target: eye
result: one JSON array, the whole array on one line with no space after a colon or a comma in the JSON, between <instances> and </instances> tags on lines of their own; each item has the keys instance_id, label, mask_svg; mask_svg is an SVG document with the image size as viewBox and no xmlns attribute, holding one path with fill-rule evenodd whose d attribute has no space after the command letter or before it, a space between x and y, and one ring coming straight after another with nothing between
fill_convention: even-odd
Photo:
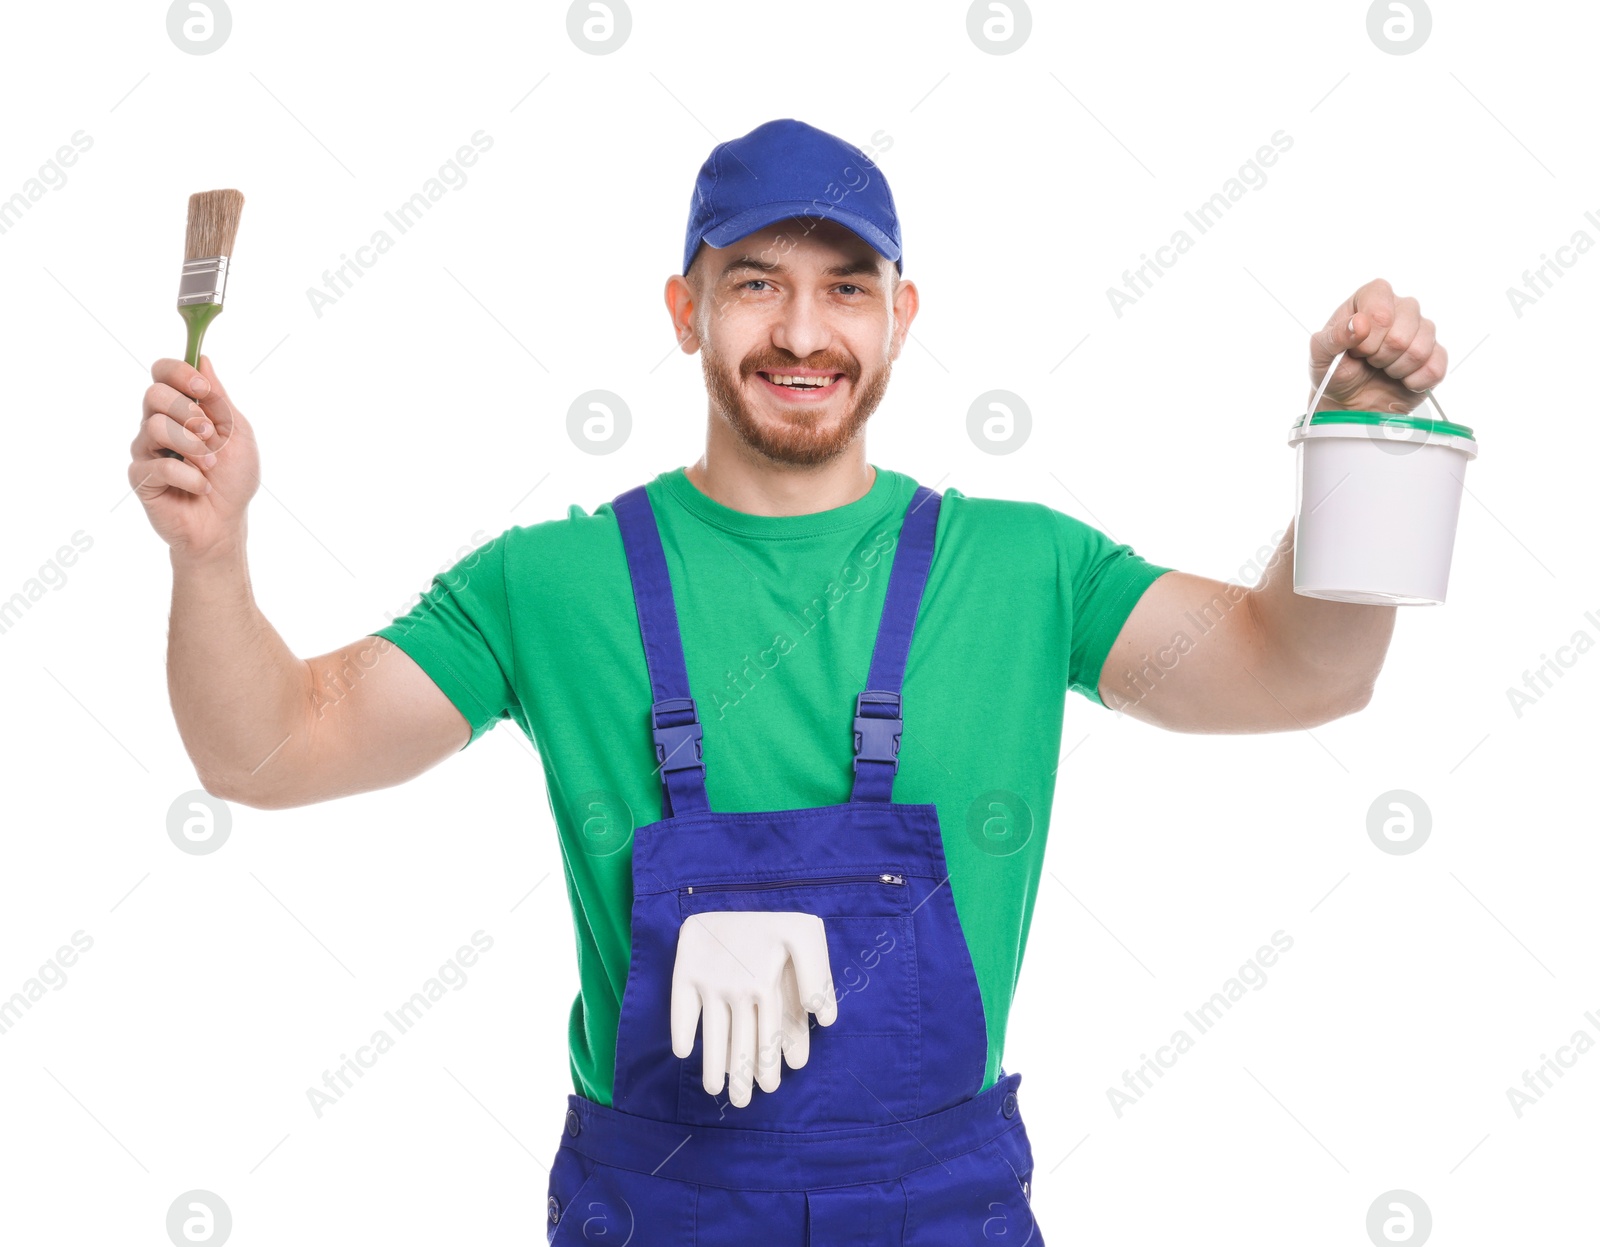
<instances>
[{"instance_id":1,"label":"eye","mask_svg":"<svg viewBox=\"0 0 1600 1247\"><path fill-rule=\"evenodd\" d=\"M766 279L750 279L740 283L740 288L747 288L752 285L757 283L766 284Z\"/></svg>"},{"instance_id":2,"label":"eye","mask_svg":"<svg viewBox=\"0 0 1600 1247\"><path fill-rule=\"evenodd\" d=\"M860 293L864 293L863 288L852 284L847 283L837 288L843 290L851 290Z\"/></svg>"}]
</instances>

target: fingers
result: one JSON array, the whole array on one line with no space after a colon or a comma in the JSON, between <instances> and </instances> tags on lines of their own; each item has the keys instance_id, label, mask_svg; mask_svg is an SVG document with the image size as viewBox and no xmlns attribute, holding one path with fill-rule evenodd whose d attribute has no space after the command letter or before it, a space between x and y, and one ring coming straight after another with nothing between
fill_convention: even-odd
<instances>
[{"instance_id":1,"label":"fingers","mask_svg":"<svg viewBox=\"0 0 1600 1247\"><path fill-rule=\"evenodd\" d=\"M1328 379L1326 390L1337 393L1341 386L1353 383L1367 371L1364 362L1350 352L1363 328L1341 309L1324 328L1313 334L1311 341L1311 364L1310 369L1313 395L1317 385L1321 384L1330 363L1341 351L1346 353Z\"/></svg>"},{"instance_id":2,"label":"fingers","mask_svg":"<svg viewBox=\"0 0 1600 1247\"><path fill-rule=\"evenodd\" d=\"M190 397L168 384L158 383L150 386L145 392L143 400L143 414L146 418L158 412L163 414L188 427L202 439L211 435L212 425L201 406Z\"/></svg>"},{"instance_id":3,"label":"fingers","mask_svg":"<svg viewBox=\"0 0 1600 1247\"><path fill-rule=\"evenodd\" d=\"M816 1014L820 1025L831 1025L837 1016L837 1005L831 976L825 932L821 918L810 916L812 920L808 936L795 942L788 948L794 967L800 999L806 1009Z\"/></svg>"},{"instance_id":4,"label":"fingers","mask_svg":"<svg viewBox=\"0 0 1600 1247\"><path fill-rule=\"evenodd\" d=\"M1376 348L1365 352L1366 361L1373 367L1387 372L1390 366L1400 359L1417 335L1421 319L1420 308L1417 299L1406 297L1394 300L1392 318ZM1416 361L1406 368L1406 372L1415 371Z\"/></svg>"},{"instance_id":5,"label":"fingers","mask_svg":"<svg viewBox=\"0 0 1600 1247\"><path fill-rule=\"evenodd\" d=\"M180 489L191 494L205 494L211 491L210 483L199 469L192 464L166 457L155 457L130 463L128 473L129 484L142 499L152 499L168 488Z\"/></svg>"},{"instance_id":6,"label":"fingers","mask_svg":"<svg viewBox=\"0 0 1600 1247\"><path fill-rule=\"evenodd\" d=\"M1334 358L1342 352L1346 354L1328 382L1330 389L1336 389L1343 383L1352 382L1368 371L1361 357L1363 344L1371 337L1374 318L1365 304L1358 308L1358 301L1370 287L1370 283L1337 307L1330 316L1323 328L1312 334L1310 346L1310 370L1313 384L1319 383Z\"/></svg>"},{"instance_id":7,"label":"fingers","mask_svg":"<svg viewBox=\"0 0 1600 1247\"><path fill-rule=\"evenodd\" d=\"M152 367L151 374L154 381L198 399L211 394L211 382L201 373L182 360L161 358Z\"/></svg>"},{"instance_id":8,"label":"fingers","mask_svg":"<svg viewBox=\"0 0 1600 1247\"><path fill-rule=\"evenodd\" d=\"M1346 330L1345 321L1339 319L1340 313L1336 312L1334 317L1322 328L1312 334L1310 346L1310 361L1312 374L1318 379L1339 350L1347 350L1352 336Z\"/></svg>"},{"instance_id":9,"label":"fingers","mask_svg":"<svg viewBox=\"0 0 1600 1247\"><path fill-rule=\"evenodd\" d=\"M217 374L209 356L202 354L199 358L199 375L207 384L207 392L201 396L203 402L226 402L231 401L223 384Z\"/></svg>"},{"instance_id":10,"label":"fingers","mask_svg":"<svg viewBox=\"0 0 1600 1247\"><path fill-rule=\"evenodd\" d=\"M1314 384L1320 380L1334 356L1342 350L1348 353L1328 383L1329 394L1356 383L1371 368L1400 381L1409 389L1418 393L1439 384L1445 373L1448 357L1437 341L1435 323L1422 316L1417 299L1396 296L1390 283L1379 278L1365 284L1335 310L1325 326L1311 336L1311 371Z\"/></svg>"},{"instance_id":11,"label":"fingers","mask_svg":"<svg viewBox=\"0 0 1600 1247\"><path fill-rule=\"evenodd\" d=\"M1387 375L1401 381L1413 390L1425 390L1438 379L1424 372L1431 366L1437 346L1436 327L1432 321L1419 316L1415 330L1409 342L1399 354L1382 369ZM1443 360L1439 360L1439 371L1442 378ZM1415 377L1421 377L1420 383L1412 382Z\"/></svg>"},{"instance_id":12,"label":"fingers","mask_svg":"<svg viewBox=\"0 0 1600 1247\"><path fill-rule=\"evenodd\" d=\"M727 1071L730 1023L728 1006L720 997L704 1000L702 1028L703 1087L708 1094L715 1096L721 1092Z\"/></svg>"},{"instance_id":13,"label":"fingers","mask_svg":"<svg viewBox=\"0 0 1600 1247\"><path fill-rule=\"evenodd\" d=\"M809 1060L809 1015L801 1001L792 960L785 963L782 984L782 1025L784 1058L792 1069L802 1068Z\"/></svg>"},{"instance_id":14,"label":"fingers","mask_svg":"<svg viewBox=\"0 0 1600 1247\"><path fill-rule=\"evenodd\" d=\"M777 983L755 1001L757 1028L757 1040L755 1074L756 1083L767 1093L773 1093L778 1087L780 1082L785 1021L783 995ZM739 1048L735 1037L735 1052Z\"/></svg>"},{"instance_id":15,"label":"fingers","mask_svg":"<svg viewBox=\"0 0 1600 1247\"><path fill-rule=\"evenodd\" d=\"M209 360L203 355L200 362L206 373L196 370L181 360L160 359L152 367L153 384L145 392L143 406L146 428L161 428L160 424L150 426L150 417L159 412L205 442L204 447L184 446L182 437L175 441L162 436L142 437L134 455L178 453L192 459L224 449L241 418L210 370Z\"/></svg>"},{"instance_id":16,"label":"fingers","mask_svg":"<svg viewBox=\"0 0 1600 1247\"><path fill-rule=\"evenodd\" d=\"M224 439L231 433L236 410L215 371L208 356L200 355L198 370L181 360L165 358L156 361L151 370L152 378L159 386L165 386L196 401Z\"/></svg>"},{"instance_id":17,"label":"fingers","mask_svg":"<svg viewBox=\"0 0 1600 1247\"><path fill-rule=\"evenodd\" d=\"M756 1005L753 1000L739 1000L732 1003L730 1041L728 1047L728 1086L730 1102L737 1107L747 1106L751 1098L756 1057L755 1046L757 1030Z\"/></svg>"},{"instance_id":18,"label":"fingers","mask_svg":"<svg viewBox=\"0 0 1600 1247\"><path fill-rule=\"evenodd\" d=\"M1392 287L1386 279L1378 278L1361 286L1350 299L1349 306L1357 340L1351 348L1352 353L1364 357L1369 356L1378 349L1395 318L1395 298Z\"/></svg>"},{"instance_id":19,"label":"fingers","mask_svg":"<svg viewBox=\"0 0 1600 1247\"><path fill-rule=\"evenodd\" d=\"M204 441L167 414L156 412L145 419L138 433L130 445L130 451L136 461L154 456L160 448L170 449L209 468L216 463L216 455L210 451Z\"/></svg>"},{"instance_id":20,"label":"fingers","mask_svg":"<svg viewBox=\"0 0 1600 1247\"><path fill-rule=\"evenodd\" d=\"M691 1056L695 1032L700 1012L700 996L690 977L683 973L680 966L675 965L671 991L671 1042L674 1055L681 1059Z\"/></svg>"},{"instance_id":21,"label":"fingers","mask_svg":"<svg viewBox=\"0 0 1600 1247\"><path fill-rule=\"evenodd\" d=\"M1421 314L1418 300L1408 297L1396 297L1390 285L1382 279L1376 279L1360 289L1351 301L1362 310L1354 314L1356 343L1350 350L1364 358L1367 364L1400 381L1410 390L1419 392L1432 388L1442 380L1447 366L1447 353L1437 341L1437 325Z\"/></svg>"},{"instance_id":22,"label":"fingers","mask_svg":"<svg viewBox=\"0 0 1600 1247\"><path fill-rule=\"evenodd\" d=\"M1446 347L1436 342L1425 364L1415 372L1402 378L1403 383L1412 390L1421 391L1431 389L1442 381L1447 370L1448 358Z\"/></svg>"},{"instance_id":23,"label":"fingers","mask_svg":"<svg viewBox=\"0 0 1600 1247\"><path fill-rule=\"evenodd\" d=\"M202 354L199 358L200 376L207 384L206 392L199 399L201 405L216 426L219 435L225 440L231 436L238 413L216 373L208 356Z\"/></svg>"}]
</instances>

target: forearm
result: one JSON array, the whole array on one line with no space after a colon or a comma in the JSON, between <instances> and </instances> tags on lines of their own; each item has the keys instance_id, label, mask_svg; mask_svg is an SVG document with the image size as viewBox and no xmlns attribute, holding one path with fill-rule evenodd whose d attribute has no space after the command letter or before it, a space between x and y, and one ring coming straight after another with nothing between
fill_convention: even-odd
<instances>
[{"instance_id":1,"label":"forearm","mask_svg":"<svg viewBox=\"0 0 1600 1247\"><path fill-rule=\"evenodd\" d=\"M281 774L298 737L304 736L311 700L311 675L308 666L293 654L256 605L250 585L242 532L237 543L199 560L172 553L173 586L168 651L168 686L176 724L202 785L216 795L248 801L262 790L260 776L270 769Z\"/></svg>"},{"instance_id":2,"label":"forearm","mask_svg":"<svg viewBox=\"0 0 1600 1247\"><path fill-rule=\"evenodd\" d=\"M1267 673L1261 679L1271 691L1285 690L1303 705L1322 705L1338 713L1349 713L1366 705L1382 665L1393 633L1397 607L1338 602L1298 595L1293 590L1293 555L1296 527L1293 519L1259 583L1246 597L1259 630Z\"/></svg>"}]
</instances>

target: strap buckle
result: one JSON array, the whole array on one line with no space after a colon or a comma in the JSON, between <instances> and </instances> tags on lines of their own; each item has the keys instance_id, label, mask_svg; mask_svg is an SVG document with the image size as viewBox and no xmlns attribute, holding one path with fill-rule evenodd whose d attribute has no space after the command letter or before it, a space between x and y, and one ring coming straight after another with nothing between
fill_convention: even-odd
<instances>
[{"instance_id":1,"label":"strap buckle","mask_svg":"<svg viewBox=\"0 0 1600 1247\"><path fill-rule=\"evenodd\" d=\"M903 727L900 693L868 689L857 696L854 724L854 748L853 771L859 773L860 761L890 763L898 774L898 754ZM866 709L873 706L887 708L888 714L867 714Z\"/></svg>"},{"instance_id":2,"label":"strap buckle","mask_svg":"<svg viewBox=\"0 0 1600 1247\"><path fill-rule=\"evenodd\" d=\"M702 726L698 719L697 708L693 697L685 698L666 698L652 704L652 731L659 771L665 772L698 769L704 771L702 756ZM690 717L688 723L662 724L663 715L687 713Z\"/></svg>"}]
</instances>

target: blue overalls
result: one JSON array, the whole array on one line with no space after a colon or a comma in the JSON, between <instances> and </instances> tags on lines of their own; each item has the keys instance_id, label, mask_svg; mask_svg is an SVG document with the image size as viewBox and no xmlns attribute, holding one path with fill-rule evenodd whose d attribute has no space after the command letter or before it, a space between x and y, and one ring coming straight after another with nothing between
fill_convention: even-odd
<instances>
[{"instance_id":1,"label":"blue overalls","mask_svg":"<svg viewBox=\"0 0 1600 1247\"><path fill-rule=\"evenodd\" d=\"M1042 1244L1028 1205L1033 1162L1012 1072L980 1095L987 1041L982 1001L949 886L936 806L892 801L902 728L899 693L932 554L941 494L918 486L905 514L865 688L855 701L853 788L847 804L772 812L718 813L708 807L697 707L691 698L665 555L645 489L641 485L615 499L654 699L650 717L663 790L663 818L636 831L632 852L631 956L617 1038L612 1108L572 1094L548 1187L550 1243L701 1247L969 1247L973 1244ZM742 1109L701 1087L702 1039L683 1060L670 1047L670 994L679 928L691 914L713 910L800 911L822 918L838 1004L835 1023L811 1028L809 1061L800 1069L783 1068L776 1092L754 1091Z\"/></svg>"}]
</instances>

